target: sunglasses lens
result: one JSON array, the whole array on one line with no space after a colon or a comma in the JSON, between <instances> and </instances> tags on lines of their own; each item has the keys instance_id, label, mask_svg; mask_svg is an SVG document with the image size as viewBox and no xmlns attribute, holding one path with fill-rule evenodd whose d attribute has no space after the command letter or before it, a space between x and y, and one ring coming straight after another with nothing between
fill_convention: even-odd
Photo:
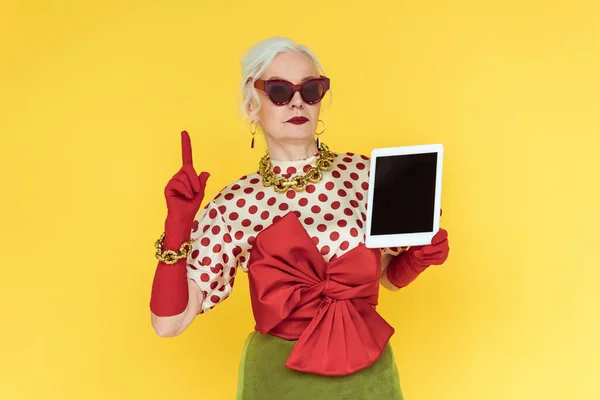
<instances>
[{"instance_id":1,"label":"sunglasses lens","mask_svg":"<svg viewBox=\"0 0 600 400\"><path fill-rule=\"evenodd\" d=\"M273 102L277 104L281 104L289 101L292 93L292 88L284 84L272 84L269 89L269 96Z\"/></svg>"},{"instance_id":2,"label":"sunglasses lens","mask_svg":"<svg viewBox=\"0 0 600 400\"><path fill-rule=\"evenodd\" d=\"M308 82L302 87L302 96L306 102L310 103L314 103L319 101L323 97L325 92L323 83L318 81Z\"/></svg>"}]
</instances>

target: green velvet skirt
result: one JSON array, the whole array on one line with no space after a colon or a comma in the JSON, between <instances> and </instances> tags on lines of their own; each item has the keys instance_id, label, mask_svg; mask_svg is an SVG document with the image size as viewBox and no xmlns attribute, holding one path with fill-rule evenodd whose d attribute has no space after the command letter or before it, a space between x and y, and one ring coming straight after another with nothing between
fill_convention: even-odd
<instances>
[{"instance_id":1,"label":"green velvet skirt","mask_svg":"<svg viewBox=\"0 0 600 400\"><path fill-rule=\"evenodd\" d=\"M275 336L254 331L248 336L243 349L239 370L237 400L293 400L300 399L318 400L322 399L333 400L337 399L352 400L402 400L403 396L400 388L399 377L391 347L389 343L378 360L372 365L351 375L338 377L330 377L300 372L286 368L285 363L296 342L282 339Z\"/></svg>"}]
</instances>

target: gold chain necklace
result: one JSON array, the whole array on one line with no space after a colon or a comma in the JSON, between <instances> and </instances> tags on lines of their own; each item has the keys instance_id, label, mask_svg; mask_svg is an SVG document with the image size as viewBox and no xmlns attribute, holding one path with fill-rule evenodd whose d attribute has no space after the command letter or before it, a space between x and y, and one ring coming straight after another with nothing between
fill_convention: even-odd
<instances>
[{"instance_id":1,"label":"gold chain necklace","mask_svg":"<svg viewBox=\"0 0 600 400\"><path fill-rule=\"evenodd\" d=\"M296 191L300 191L304 190L309 182L316 183L322 180L323 176L322 172L331 168L334 155L325 144L321 142L321 149L316 163L316 167L312 166L304 175L296 175L288 179L282 176L276 176L271 169L272 165L270 159L268 151L261 159L259 163L259 174L263 177L262 182L265 187L273 186L274 190L278 193L286 193L290 187Z\"/></svg>"}]
</instances>

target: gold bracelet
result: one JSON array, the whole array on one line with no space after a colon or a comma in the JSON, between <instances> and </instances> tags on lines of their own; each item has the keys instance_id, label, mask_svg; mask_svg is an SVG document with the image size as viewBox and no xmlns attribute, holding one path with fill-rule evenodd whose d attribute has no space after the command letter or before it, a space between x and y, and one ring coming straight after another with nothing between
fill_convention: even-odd
<instances>
[{"instance_id":1,"label":"gold bracelet","mask_svg":"<svg viewBox=\"0 0 600 400\"><path fill-rule=\"evenodd\" d=\"M164 243L165 232L163 232L160 237L155 243L156 253L155 255L157 259L169 265L173 265L180 259L187 258L192 250L192 244L193 240L191 239L183 243L180 247L178 251L171 250L167 250L163 251L162 249L163 241Z\"/></svg>"}]
</instances>

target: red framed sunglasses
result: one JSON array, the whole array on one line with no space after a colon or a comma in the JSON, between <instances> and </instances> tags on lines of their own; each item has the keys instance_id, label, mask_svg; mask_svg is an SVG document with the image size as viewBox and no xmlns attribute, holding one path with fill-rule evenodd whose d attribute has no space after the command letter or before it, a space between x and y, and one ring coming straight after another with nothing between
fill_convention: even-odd
<instances>
[{"instance_id":1,"label":"red framed sunglasses","mask_svg":"<svg viewBox=\"0 0 600 400\"><path fill-rule=\"evenodd\" d=\"M316 104L321 101L330 87L330 79L324 76L316 78L310 79L298 85L282 79L274 79L266 80L258 79L254 81L254 87L266 93L271 101L277 105L284 105L290 102L297 91L299 92L303 101L311 105Z\"/></svg>"}]
</instances>

